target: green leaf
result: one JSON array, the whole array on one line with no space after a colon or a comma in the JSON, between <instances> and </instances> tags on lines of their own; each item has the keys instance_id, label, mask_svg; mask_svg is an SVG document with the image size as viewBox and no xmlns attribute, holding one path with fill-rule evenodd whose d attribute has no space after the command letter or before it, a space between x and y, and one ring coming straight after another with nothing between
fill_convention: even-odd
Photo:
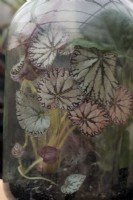
<instances>
[{"instance_id":1,"label":"green leaf","mask_svg":"<svg viewBox=\"0 0 133 200\"><path fill-rule=\"evenodd\" d=\"M81 38L77 38L79 39L74 39L72 42L73 45L76 46L80 46L86 48L90 48L94 47L100 50L112 50L113 51L114 50L113 47L114 49L113 45L103 44L105 43L102 44L87 40L88 39Z\"/></svg>"},{"instance_id":2,"label":"green leaf","mask_svg":"<svg viewBox=\"0 0 133 200\"><path fill-rule=\"evenodd\" d=\"M122 55L126 56L127 54L127 50L129 49L133 49L133 17L129 15L128 10L121 11L119 10L109 9L111 10L106 10L95 16L91 19L87 25L82 26L81 33L83 37L87 41L81 44L86 46L85 47L90 44L94 44L94 46L99 48L101 49L105 48L113 49L117 52L118 52Z\"/></svg>"}]
</instances>

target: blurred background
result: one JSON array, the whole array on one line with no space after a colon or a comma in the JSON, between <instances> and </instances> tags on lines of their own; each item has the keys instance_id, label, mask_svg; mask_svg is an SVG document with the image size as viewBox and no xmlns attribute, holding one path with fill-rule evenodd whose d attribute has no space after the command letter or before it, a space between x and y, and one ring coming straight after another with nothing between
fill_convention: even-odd
<instances>
[{"instance_id":1,"label":"blurred background","mask_svg":"<svg viewBox=\"0 0 133 200\"><path fill-rule=\"evenodd\" d=\"M2 143L3 125L3 113L4 101L3 103L4 97L4 78L5 64L6 46L7 36L8 32L8 28L12 19L12 18L14 14L19 8L20 6L26 2L26 0L0 0L0 179L2 176Z\"/></svg>"}]
</instances>

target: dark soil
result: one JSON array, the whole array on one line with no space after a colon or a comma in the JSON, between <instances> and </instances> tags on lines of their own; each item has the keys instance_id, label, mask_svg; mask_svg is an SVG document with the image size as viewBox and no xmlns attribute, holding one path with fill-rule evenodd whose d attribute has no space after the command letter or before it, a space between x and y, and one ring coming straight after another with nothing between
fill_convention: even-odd
<instances>
[{"instance_id":1,"label":"dark soil","mask_svg":"<svg viewBox=\"0 0 133 200\"><path fill-rule=\"evenodd\" d=\"M119 186L115 186L114 189L113 191L112 189L112 194L99 194L98 196L97 191L96 191L92 193L86 191L86 193L80 195L76 195L79 193L77 193L70 195L66 195L66 196L62 194L59 188L53 185L43 181L33 180L28 180L22 179L20 180L14 180L14 183L10 183L9 185L11 192L16 199L19 200L133 200L133 186L125 189L124 190L120 190Z\"/></svg>"},{"instance_id":2,"label":"dark soil","mask_svg":"<svg viewBox=\"0 0 133 200\"><path fill-rule=\"evenodd\" d=\"M61 192L58 187L50 183L43 180L29 180L22 178L19 180L14 180L14 182L10 183L9 184L9 185L11 192L16 199L19 200L64 200L64 197L63 197ZM57 179L56 175L52 175L52 179L51 177L48 178L55 182L57 182L56 179Z\"/></svg>"},{"instance_id":3,"label":"dark soil","mask_svg":"<svg viewBox=\"0 0 133 200\"><path fill-rule=\"evenodd\" d=\"M104 187L103 193L98 193L99 172L98 168L93 166L91 173L88 176L85 180L79 191L71 195L63 195L60 189L61 187L60 178L61 174L55 174L44 176L47 178L53 181L59 185L57 186L56 186L48 182L41 180L29 180L21 177L18 179L19 175L16 175L16 179L10 183L9 182L9 187L11 192L16 199L17 200L133 200L133 185L131 185L127 189L127 183L128 171L127 169L123 169L119 171L118 183L113 185L112 189L108 187L108 184L104 185L103 189ZM36 174L36 172L33 173L35 174L30 174L31 177L39 176L41 174ZM108 183L109 181L109 177L105 182ZM106 178L108 177L107 175Z\"/></svg>"}]
</instances>

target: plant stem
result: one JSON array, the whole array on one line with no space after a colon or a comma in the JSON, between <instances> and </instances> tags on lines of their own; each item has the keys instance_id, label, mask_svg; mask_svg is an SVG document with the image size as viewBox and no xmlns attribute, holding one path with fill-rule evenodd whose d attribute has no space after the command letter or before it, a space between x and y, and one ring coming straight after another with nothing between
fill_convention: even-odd
<instances>
[{"instance_id":1,"label":"plant stem","mask_svg":"<svg viewBox=\"0 0 133 200\"><path fill-rule=\"evenodd\" d=\"M18 171L22 177L23 177L30 180L43 180L51 183L52 184L57 186L59 184L57 184L49 179L42 177L30 177L25 175L21 169L20 165L18 168Z\"/></svg>"},{"instance_id":2,"label":"plant stem","mask_svg":"<svg viewBox=\"0 0 133 200\"><path fill-rule=\"evenodd\" d=\"M68 130L66 134L64 134L64 136L61 141L58 147L60 148L58 149L61 149L65 141L69 135L73 132L76 127L77 126L74 126L72 127Z\"/></svg>"},{"instance_id":3,"label":"plant stem","mask_svg":"<svg viewBox=\"0 0 133 200\"><path fill-rule=\"evenodd\" d=\"M68 119L65 123L65 124L62 125L63 128L61 129L60 136L59 145L60 143L64 137L66 133L65 132L67 128L68 126L69 128L70 122Z\"/></svg>"},{"instance_id":4,"label":"plant stem","mask_svg":"<svg viewBox=\"0 0 133 200\"><path fill-rule=\"evenodd\" d=\"M62 119L60 115L58 117L58 127L56 123L57 128L53 133L51 136L49 141L48 141L47 145L61 149L63 147L64 143L67 138L73 131L76 127L74 126L70 128L69 127L70 123L71 125L71 121L69 120L65 120L67 115L67 111L63 116ZM30 136L30 138L33 150L35 157L35 162L32 163L27 169L23 170L23 173L24 175L28 173L38 164L44 161L43 160L43 159L38 157L37 151L36 142L34 138ZM58 170L60 165L61 159L60 157L55 164L50 164L44 163L44 167L46 168L48 172L54 172ZM25 145L27 145L28 141L28 135L25 140ZM46 137L45 139L45 143L44 146L46 143ZM55 115L57 114L55 113L54 113ZM68 127L69 129L66 128ZM58 113L58 110L57 111ZM40 143L39 144L40 146Z\"/></svg>"},{"instance_id":5,"label":"plant stem","mask_svg":"<svg viewBox=\"0 0 133 200\"><path fill-rule=\"evenodd\" d=\"M67 116L67 112L65 112L61 119L61 123L62 125Z\"/></svg>"},{"instance_id":6,"label":"plant stem","mask_svg":"<svg viewBox=\"0 0 133 200\"><path fill-rule=\"evenodd\" d=\"M21 158L18 158L18 162L20 167L23 168L22 162Z\"/></svg>"},{"instance_id":7,"label":"plant stem","mask_svg":"<svg viewBox=\"0 0 133 200\"><path fill-rule=\"evenodd\" d=\"M36 94L37 93L36 89L32 83L32 81L25 79L24 79L21 84L20 90L24 92L25 92L27 86L29 86L30 90L31 90L32 94Z\"/></svg>"},{"instance_id":8,"label":"plant stem","mask_svg":"<svg viewBox=\"0 0 133 200\"><path fill-rule=\"evenodd\" d=\"M44 147L47 143L47 133L45 132L42 136L37 139L37 143L39 148L40 148Z\"/></svg>"},{"instance_id":9,"label":"plant stem","mask_svg":"<svg viewBox=\"0 0 133 200\"><path fill-rule=\"evenodd\" d=\"M56 138L56 146L58 146L60 136L61 132L60 134L61 128L61 112L59 112L58 121L58 127L56 135L57 140Z\"/></svg>"},{"instance_id":10,"label":"plant stem","mask_svg":"<svg viewBox=\"0 0 133 200\"><path fill-rule=\"evenodd\" d=\"M66 128L69 124L70 123L66 123L69 121L67 119L67 122L65 121L66 117L67 116L67 112L65 112L61 119L60 121L58 119L58 124L61 123L60 124L57 128L53 133L53 134L50 139L48 143L49 146L57 146L60 141L60 139L64 133L64 132ZM63 130L60 128L63 127ZM64 125L64 120L65 122L65 123ZM54 127L53 128L54 130Z\"/></svg>"},{"instance_id":11,"label":"plant stem","mask_svg":"<svg viewBox=\"0 0 133 200\"><path fill-rule=\"evenodd\" d=\"M29 173L32 168L33 168L38 164L44 161L42 160L44 159L40 158L38 159L34 162L25 170L24 169L24 174L25 174Z\"/></svg>"},{"instance_id":12,"label":"plant stem","mask_svg":"<svg viewBox=\"0 0 133 200\"><path fill-rule=\"evenodd\" d=\"M29 136L28 134L25 134L25 142L23 146L24 150L26 148L28 144L28 140Z\"/></svg>"}]
</instances>

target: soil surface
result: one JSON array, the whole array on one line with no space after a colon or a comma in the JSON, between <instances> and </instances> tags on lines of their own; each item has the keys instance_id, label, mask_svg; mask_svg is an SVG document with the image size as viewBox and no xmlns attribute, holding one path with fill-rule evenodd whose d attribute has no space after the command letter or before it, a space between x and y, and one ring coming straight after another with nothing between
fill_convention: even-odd
<instances>
[{"instance_id":1,"label":"soil surface","mask_svg":"<svg viewBox=\"0 0 133 200\"><path fill-rule=\"evenodd\" d=\"M66 195L61 192L62 179L64 180L63 173L48 174L46 175L45 173L45 178L49 179L57 184L57 186L49 182L42 180L30 180L19 176L19 174L16 174L16 178L14 175L14 181L10 182L8 188L16 199L17 200L133 200L133 185L127 186L128 169L124 168L124 169L119 170L118 177L118 183L112 186L110 183L111 178L111 174L106 174L105 179L105 181L103 177L102 181L106 184L102 184L100 190L99 187L100 185L99 180L100 182L99 177L100 171L98 167L94 165L93 166L89 171L88 175L82 185L77 192L71 195ZM31 172L30 177L39 177L41 174L35 170ZM99 192L102 191L101 193Z\"/></svg>"},{"instance_id":2,"label":"soil surface","mask_svg":"<svg viewBox=\"0 0 133 200\"><path fill-rule=\"evenodd\" d=\"M31 181L24 181L24 179L22 184L22 180L17 180L19 181L14 181L14 183L11 183L9 184L11 192L16 199L19 200L133 200L133 186L126 189L122 191L115 189L117 190L112 191L112 194L104 194L98 195L95 193L90 194L89 192L79 195L77 195L77 193L70 195L63 195L59 189L59 188L51 184L45 182L45 184L44 185L44 181L37 180Z\"/></svg>"}]
</instances>

